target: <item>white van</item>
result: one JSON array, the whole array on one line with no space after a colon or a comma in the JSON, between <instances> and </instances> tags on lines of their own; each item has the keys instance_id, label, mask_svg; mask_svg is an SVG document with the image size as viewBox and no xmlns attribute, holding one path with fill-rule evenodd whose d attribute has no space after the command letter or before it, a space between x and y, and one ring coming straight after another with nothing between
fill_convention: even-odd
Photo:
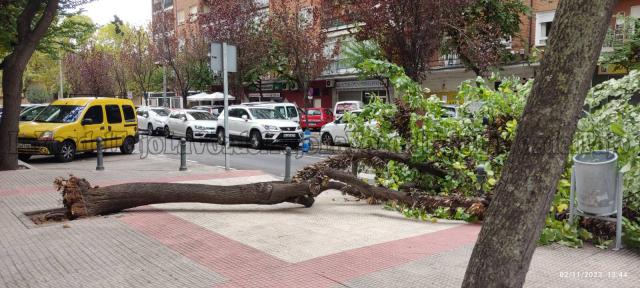
<instances>
[{"instance_id":1,"label":"white van","mask_svg":"<svg viewBox=\"0 0 640 288\"><path fill-rule=\"evenodd\" d=\"M342 116L347 112L351 111L360 110L364 108L364 103L361 101L340 101L335 104L334 113L336 119Z\"/></svg>"},{"instance_id":2,"label":"white van","mask_svg":"<svg viewBox=\"0 0 640 288\"><path fill-rule=\"evenodd\" d=\"M243 103L242 105L249 106L254 106L265 107L277 110L277 111L288 119L297 123L300 123L300 118L298 106L294 103L286 103L264 102L251 102L247 103Z\"/></svg>"}]
</instances>

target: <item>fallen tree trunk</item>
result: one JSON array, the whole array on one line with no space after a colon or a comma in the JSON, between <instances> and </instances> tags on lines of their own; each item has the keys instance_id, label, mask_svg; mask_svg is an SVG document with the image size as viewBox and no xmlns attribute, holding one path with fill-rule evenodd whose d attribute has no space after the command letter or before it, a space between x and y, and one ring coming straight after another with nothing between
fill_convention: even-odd
<instances>
[{"instance_id":1,"label":"fallen tree trunk","mask_svg":"<svg viewBox=\"0 0 640 288\"><path fill-rule=\"evenodd\" d=\"M314 199L324 191L331 189L340 190L349 195L361 198L371 198L384 201L390 200L409 206L432 211L440 207L448 207L453 208L462 207L466 209L475 205L480 214L471 213L481 218L484 207L488 206L488 200L483 198L448 197L421 195L423 194L397 191L382 187L371 186L352 175L345 172L333 169L326 169L318 171L315 179L297 183L271 182L228 186L176 183L136 183L122 184L103 187L92 187L87 180L72 176L66 180L58 177L55 183L62 194L67 217L71 219L116 213L123 210L151 204L191 202L232 205L237 204L248 204L271 205L286 202L300 204L306 207L312 207ZM329 181L333 179L340 182Z\"/></svg>"},{"instance_id":2,"label":"fallen tree trunk","mask_svg":"<svg viewBox=\"0 0 640 288\"><path fill-rule=\"evenodd\" d=\"M230 186L219 186L199 184L169 183L132 183L101 187L92 187L87 180L71 176L68 180L60 179L55 180L58 190L62 190L63 203L67 211L67 215L70 219L115 213L127 209L152 204L182 202L195 202L217 204L256 204L269 205L287 202L300 204L310 208L314 201L310 183L294 183L272 182ZM331 189L333 184L327 183L326 189ZM341 184L332 188L341 188Z\"/></svg>"}]
</instances>

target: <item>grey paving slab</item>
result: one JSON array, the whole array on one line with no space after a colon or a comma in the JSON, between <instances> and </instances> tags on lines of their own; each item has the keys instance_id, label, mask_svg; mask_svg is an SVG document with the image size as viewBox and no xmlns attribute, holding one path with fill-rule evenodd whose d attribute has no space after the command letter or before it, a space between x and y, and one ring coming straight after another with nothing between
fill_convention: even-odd
<instances>
[{"instance_id":1,"label":"grey paving slab","mask_svg":"<svg viewBox=\"0 0 640 288\"><path fill-rule=\"evenodd\" d=\"M640 258L636 253L629 250L613 251L600 249L588 246L581 249L575 249L557 245L537 247L526 280L525 287L547 288L554 287L640 287ZM406 288L417 287L460 287L473 246L467 246L408 263L389 269L382 270L344 283L338 284L334 287L401 287Z\"/></svg>"}]
</instances>

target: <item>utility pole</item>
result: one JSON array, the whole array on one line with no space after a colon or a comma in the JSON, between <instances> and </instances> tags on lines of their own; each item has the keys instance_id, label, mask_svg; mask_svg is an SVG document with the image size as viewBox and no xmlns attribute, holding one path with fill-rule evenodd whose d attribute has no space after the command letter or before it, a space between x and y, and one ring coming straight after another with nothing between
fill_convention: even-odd
<instances>
[{"instance_id":1,"label":"utility pole","mask_svg":"<svg viewBox=\"0 0 640 288\"><path fill-rule=\"evenodd\" d=\"M222 45L222 60L223 80L224 102L224 119L225 147L224 151L225 159L225 169L230 171L230 160L228 156L228 150L230 146L229 132L228 117L229 119L228 108L228 73L227 68L228 70L227 63L228 61L227 56L227 44L225 41Z\"/></svg>"},{"instance_id":2,"label":"utility pole","mask_svg":"<svg viewBox=\"0 0 640 288\"><path fill-rule=\"evenodd\" d=\"M62 59L60 51L59 53L59 57L58 61L59 67L59 88L58 99L63 99L64 97L64 79L63 74Z\"/></svg>"}]
</instances>

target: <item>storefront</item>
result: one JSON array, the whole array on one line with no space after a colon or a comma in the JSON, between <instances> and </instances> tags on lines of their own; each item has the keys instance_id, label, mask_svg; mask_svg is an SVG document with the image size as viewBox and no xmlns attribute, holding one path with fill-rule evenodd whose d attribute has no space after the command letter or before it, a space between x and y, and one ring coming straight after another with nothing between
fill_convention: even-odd
<instances>
[{"instance_id":1,"label":"storefront","mask_svg":"<svg viewBox=\"0 0 640 288\"><path fill-rule=\"evenodd\" d=\"M387 102L391 101L391 91L388 93L386 88L380 80L356 80L354 81L341 81L335 82L335 89L336 93L335 102L342 101L361 101L367 104L375 98L380 98L382 101Z\"/></svg>"}]
</instances>

